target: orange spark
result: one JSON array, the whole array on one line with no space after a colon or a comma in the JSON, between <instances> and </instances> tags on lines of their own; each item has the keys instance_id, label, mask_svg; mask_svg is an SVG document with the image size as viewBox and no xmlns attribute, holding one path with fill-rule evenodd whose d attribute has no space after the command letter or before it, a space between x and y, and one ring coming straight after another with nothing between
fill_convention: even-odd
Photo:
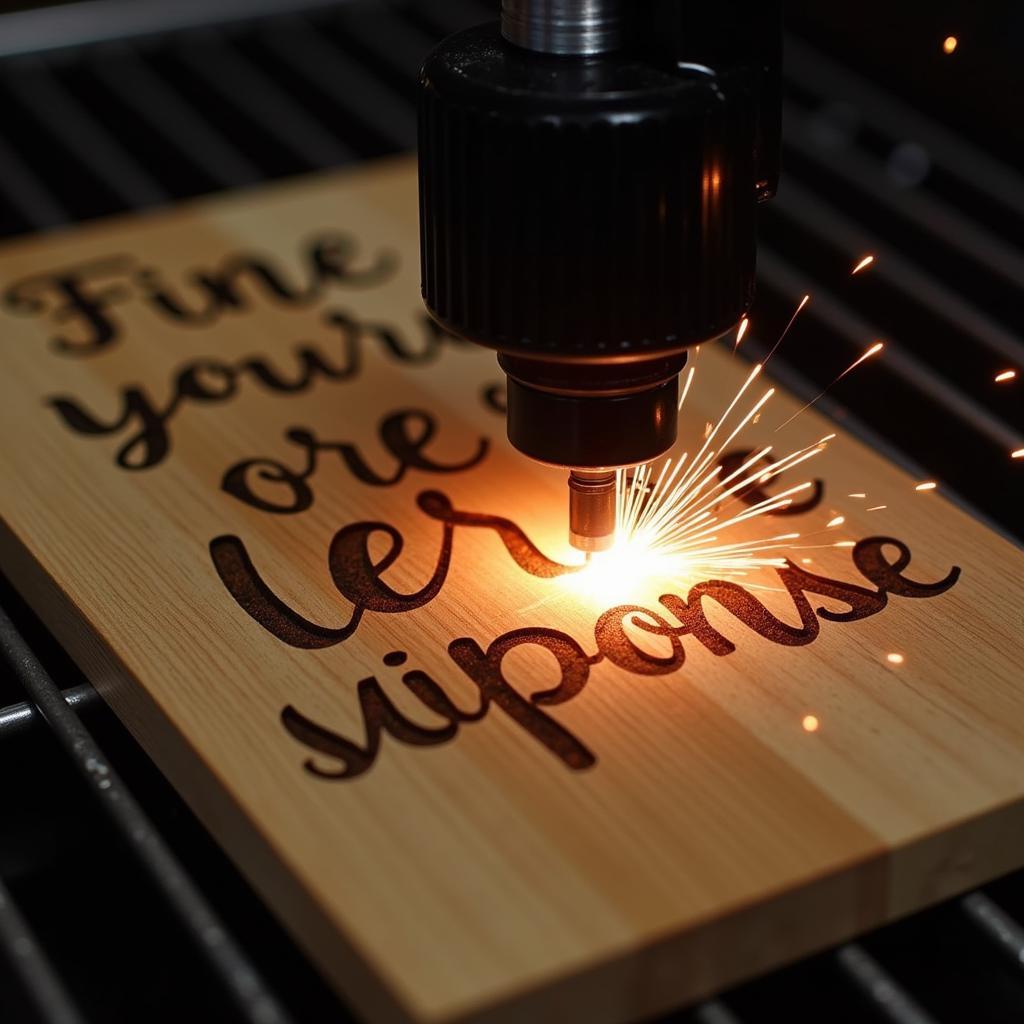
<instances>
[{"instance_id":1,"label":"orange spark","mask_svg":"<svg viewBox=\"0 0 1024 1024\"><path fill-rule=\"evenodd\" d=\"M797 317L810 300L810 294L805 294L792 315L783 331L768 354L763 362L767 362L778 348L781 343L788 333Z\"/></svg>"},{"instance_id":2,"label":"orange spark","mask_svg":"<svg viewBox=\"0 0 1024 1024\"><path fill-rule=\"evenodd\" d=\"M681 411L689 392L695 372L695 368L692 364L689 369L687 378L678 403L678 410ZM699 351L699 346L696 347Z\"/></svg>"},{"instance_id":3,"label":"orange spark","mask_svg":"<svg viewBox=\"0 0 1024 1024\"><path fill-rule=\"evenodd\" d=\"M904 663L904 655L895 652L887 654L886 659L889 663L896 665Z\"/></svg>"},{"instance_id":4,"label":"orange spark","mask_svg":"<svg viewBox=\"0 0 1024 1024\"><path fill-rule=\"evenodd\" d=\"M1019 459L1024 458L1024 448L1020 448L1011 452L1011 458L1015 459Z\"/></svg>"},{"instance_id":5,"label":"orange spark","mask_svg":"<svg viewBox=\"0 0 1024 1024\"><path fill-rule=\"evenodd\" d=\"M842 541L837 543L833 546L840 548L846 548L855 546L855 541Z\"/></svg>"},{"instance_id":6,"label":"orange spark","mask_svg":"<svg viewBox=\"0 0 1024 1024\"><path fill-rule=\"evenodd\" d=\"M1008 369L997 374L994 379L994 382L999 383L1010 381L1016 378L1017 374L1015 369Z\"/></svg>"},{"instance_id":7,"label":"orange spark","mask_svg":"<svg viewBox=\"0 0 1024 1024\"><path fill-rule=\"evenodd\" d=\"M836 383L848 374L859 365L882 350L884 347L884 342L878 341L873 344L868 350L839 375L833 383Z\"/></svg>"},{"instance_id":8,"label":"orange spark","mask_svg":"<svg viewBox=\"0 0 1024 1024\"><path fill-rule=\"evenodd\" d=\"M776 429L776 432L789 424L794 419L813 405L825 395L829 389L841 380L858 366L879 352L885 347L883 342L877 341L863 354L841 373L821 392Z\"/></svg>"},{"instance_id":9,"label":"orange spark","mask_svg":"<svg viewBox=\"0 0 1024 1024\"><path fill-rule=\"evenodd\" d=\"M866 493L862 492L849 493L848 497L855 498L862 498L860 499L866 498Z\"/></svg>"},{"instance_id":10,"label":"orange spark","mask_svg":"<svg viewBox=\"0 0 1024 1024\"><path fill-rule=\"evenodd\" d=\"M749 317L744 316L740 322L736 336L733 352L735 354L749 326Z\"/></svg>"},{"instance_id":11,"label":"orange spark","mask_svg":"<svg viewBox=\"0 0 1024 1024\"><path fill-rule=\"evenodd\" d=\"M954 53L958 45L958 37L951 35L945 38L942 45L943 50L946 55Z\"/></svg>"},{"instance_id":12,"label":"orange spark","mask_svg":"<svg viewBox=\"0 0 1024 1024\"><path fill-rule=\"evenodd\" d=\"M873 263L875 259L874 255L869 254L862 258L851 271L851 276L856 274L865 269Z\"/></svg>"},{"instance_id":13,"label":"orange spark","mask_svg":"<svg viewBox=\"0 0 1024 1024\"><path fill-rule=\"evenodd\" d=\"M888 507L885 505L878 505L866 509L867 512L885 509Z\"/></svg>"},{"instance_id":14,"label":"orange spark","mask_svg":"<svg viewBox=\"0 0 1024 1024\"><path fill-rule=\"evenodd\" d=\"M920 492L929 491L936 489L937 483L933 481L927 481L916 485L915 490Z\"/></svg>"},{"instance_id":15,"label":"orange spark","mask_svg":"<svg viewBox=\"0 0 1024 1024\"><path fill-rule=\"evenodd\" d=\"M834 518L827 523L827 528L832 528L840 525L845 522L845 516L839 515Z\"/></svg>"},{"instance_id":16,"label":"orange spark","mask_svg":"<svg viewBox=\"0 0 1024 1024\"><path fill-rule=\"evenodd\" d=\"M675 575L705 571L727 576L743 576L760 568L784 568L788 563L782 552L801 536L798 532L732 540L746 535L735 528L793 504L795 495L811 488L811 481L801 482L747 507L737 508L739 497L753 484L771 479L822 453L836 435L828 433L813 443L777 458L766 471L763 461L773 449L769 444L749 451L739 467L727 471L723 455L776 393L770 387L758 397L746 396L763 369L757 363L717 421L706 423L703 440L692 457L686 453L617 473L616 541L612 549L596 559L587 576L593 582L599 568L612 578L618 574Z\"/></svg>"},{"instance_id":17,"label":"orange spark","mask_svg":"<svg viewBox=\"0 0 1024 1024\"><path fill-rule=\"evenodd\" d=\"M802 726L805 731L810 733L818 731L819 726L819 720L815 715L809 714L803 717L802 722Z\"/></svg>"}]
</instances>

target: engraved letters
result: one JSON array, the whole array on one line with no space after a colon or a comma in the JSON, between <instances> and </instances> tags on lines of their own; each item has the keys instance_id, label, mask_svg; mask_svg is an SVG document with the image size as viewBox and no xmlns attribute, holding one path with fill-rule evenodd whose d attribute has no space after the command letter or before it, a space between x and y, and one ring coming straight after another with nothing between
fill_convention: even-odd
<instances>
[{"instance_id":1,"label":"engraved letters","mask_svg":"<svg viewBox=\"0 0 1024 1024\"><path fill-rule=\"evenodd\" d=\"M440 682L421 669L402 670L399 681L434 722L427 726L397 707L376 674L350 681L362 726L355 738L303 712L298 696L279 712L284 732L305 750L304 770L321 779L353 779L366 773L378 758L384 736L407 746L434 746L452 741L462 729L491 715L503 717L541 749L573 771L594 766L597 756L547 709L577 698L609 665L635 676L668 676L684 669L687 654L702 648L716 657L730 656L748 633L785 647L814 643L824 622L846 623L878 614L891 598L932 598L954 586L960 571L956 566L942 579L924 583L906 575L912 553L901 540L877 535L857 542L851 555L867 586L816 575L791 563L773 570L793 609L788 618L769 610L752 589L724 580L708 580L660 597L655 607L624 603L603 611L582 640L546 625L519 627L489 638L455 637L446 648L451 667L476 688L473 707L460 707ZM46 317L55 327L49 343L61 357L97 357L122 339L128 303L147 316L197 332L262 305L305 310L338 292L374 287L393 277L397 258L386 250L364 254L351 235L324 231L304 245L292 270L265 254L229 253L213 265L169 275L123 254L22 277L0 294L2 307L18 315ZM226 532L208 543L213 567L231 600L272 638L299 651L331 649L352 639L367 616L399 616L419 612L437 598L458 561L455 538L471 529L491 531L500 540L511 563L541 581L581 570L546 557L517 524L504 517L459 509L439 490L423 490L416 499L418 513L434 522L432 548L409 553L401 530L382 519L341 524L329 542L325 564L341 605L336 621L312 621L277 595L261 574L242 538ZM271 355L207 356L184 361L163 384L122 384L110 401L87 405L70 394L45 399L65 428L84 437L116 439L115 467L132 472L157 468L172 455L175 425L196 408L218 406L253 388L284 397L304 394L318 382L351 382L360 375L368 349L406 365L428 365L457 340L420 313L412 333L332 306L319 310L324 339L297 341ZM288 428L280 446L233 462L217 481L223 494L269 516L295 516L313 507L317 479L340 469L361 486L389 489L410 472L439 475L469 472L488 456L487 438L466 436L454 456L438 457L432 447L443 425L426 409L405 407L381 414L376 430L383 454L369 455L336 423ZM510 651L530 647L543 651L547 666L521 693L504 667ZM430 575L418 589L402 593L382 578L402 558L427 559ZM494 412L504 412L503 385L487 382L471 398ZM821 502L823 483L816 480L810 497L775 514L804 513ZM766 499L763 479L736 498L749 504ZM752 452L730 452L723 458L725 476L749 458ZM407 652L394 650L381 659L390 670L406 664ZM735 629L716 613L713 626L705 610L713 604L733 617ZM656 638L657 655L637 642L637 630Z\"/></svg>"},{"instance_id":2,"label":"engraved letters","mask_svg":"<svg viewBox=\"0 0 1024 1024\"><path fill-rule=\"evenodd\" d=\"M960 576L956 566L940 581L922 583L904 575L912 554L902 541L881 535L860 540L853 549L853 562L876 589L813 574L790 563L774 570L791 598L801 624L795 626L774 615L748 590L733 582L710 580L691 587L685 599L672 593L661 596L660 605L667 615L639 605L619 605L599 615L593 630L595 653L589 656L574 637L547 627L526 627L497 636L485 650L471 637L456 638L449 644L448 655L479 689L482 703L475 712L459 711L438 684L423 673L406 673L402 680L426 707L449 720L440 730L421 727L398 712L373 676L356 685L367 740L362 747L288 705L281 717L286 730L304 746L340 763L336 768L324 768L313 758L304 762L308 771L323 778L347 779L367 771L377 756L382 731L409 745L435 745L453 739L460 723L481 719L493 704L570 769L589 768L597 759L582 742L540 709L577 697L589 680L591 666L605 660L628 672L645 676L677 672L686 662L682 637L689 636L719 657L734 653L737 642L709 624L702 602L715 601L747 629L780 646L808 645L818 637L821 619L845 623L873 615L885 608L890 594L902 597L934 597L948 590ZM238 537L220 536L210 543L211 558L223 583L240 607L278 640L297 648L320 648L344 642L355 632L365 612L399 614L422 608L439 594L451 569L454 535L459 526L493 529L520 570L546 580L580 570L546 558L515 523L500 517L454 509L445 495L431 490L418 495L419 509L444 524L433 573L427 583L415 593L400 595L379 578L403 552L404 538L396 528L384 522L355 523L338 530L328 549L328 566L335 588L352 606L346 625L331 627L309 622L279 599L263 581ZM553 654L561 672L556 684L523 697L502 674L502 661L510 649L525 644L537 644ZM655 656L632 641L627 625L668 639L669 654ZM391 544L377 562L370 557L369 537L376 532L387 536ZM813 606L807 595L829 598L846 606L841 612ZM886 554L892 547L897 553L893 561Z\"/></svg>"}]
</instances>

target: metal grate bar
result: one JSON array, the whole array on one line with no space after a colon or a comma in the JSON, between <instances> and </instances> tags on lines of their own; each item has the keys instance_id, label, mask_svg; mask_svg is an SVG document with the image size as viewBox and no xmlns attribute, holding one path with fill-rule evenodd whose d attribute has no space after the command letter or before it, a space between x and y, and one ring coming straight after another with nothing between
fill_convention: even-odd
<instances>
[{"instance_id":1,"label":"metal grate bar","mask_svg":"<svg viewBox=\"0 0 1024 1024\"><path fill-rule=\"evenodd\" d=\"M38 711L28 702L20 702L0 709L0 741L29 732L42 724ZM84 684L62 691L62 695L69 706L77 711L93 704L99 699L93 687L88 684Z\"/></svg>"},{"instance_id":2,"label":"metal grate bar","mask_svg":"<svg viewBox=\"0 0 1024 1024\"><path fill-rule=\"evenodd\" d=\"M192 71L233 105L313 168L350 163L356 158L354 152L289 96L261 69L231 46L223 36L211 30L189 33L186 46L181 40L175 51L180 60Z\"/></svg>"},{"instance_id":3,"label":"metal grate bar","mask_svg":"<svg viewBox=\"0 0 1024 1024\"><path fill-rule=\"evenodd\" d=\"M249 1021L255 1024L288 1024L290 1018L264 984L254 968L163 840L68 702L5 613L0 608L0 649L36 708L85 779L102 808L109 814L148 872Z\"/></svg>"},{"instance_id":4,"label":"metal grate bar","mask_svg":"<svg viewBox=\"0 0 1024 1024\"><path fill-rule=\"evenodd\" d=\"M1019 444L1019 436L1015 430L980 404L963 393L898 343L886 336L886 366L913 387L929 396L993 442L1006 452ZM842 335L855 344L865 346L874 338L885 337L884 333L840 302L768 247L760 246L759 251L759 267L765 280L774 287L786 293L797 295L813 292L816 311L821 312Z\"/></svg>"},{"instance_id":5,"label":"metal grate bar","mask_svg":"<svg viewBox=\"0 0 1024 1024\"><path fill-rule=\"evenodd\" d=\"M925 475L925 467L913 459L853 413L848 407L827 393L816 401L815 407L842 426L848 432L912 476ZM771 376L776 379L797 397L809 400L821 391L819 386L805 374L796 368L781 355L772 355ZM740 353L752 362L764 362L774 345L761 343L756 337L749 337L743 341L744 352ZM986 517L964 501L963 508L983 523ZM989 525L993 530L999 527Z\"/></svg>"},{"instance_id":6,"label":"metal grate bar","mask_svg":"<svg viewBox=\"0 0 1024 1024\"><path fill-rule=\"evenodd\" d=\"M6 82L18 99L48 130L53 137L63 144L84 164L92 167L113 192L126 204L135 208L166 203L170 197L162 187L79 101L63 87L42 59L25 57L10 64Z\"/></svg>"},{"instance_id":7,"label":"metal grate bar","mask_svg":"<svg viewBox=\"0 0 1024 1024\"><path fill-rule=\"evenodd\" d=\"M373 5L355 10L342 8L335 16L345 35L351 38L372 54L374 58L401 74L412 86L416 74L426 55L436 43L436 39L426 34L401 17L400 13L383 5Z\"/></svg>"},{"instance_id":8,"label":"metal grate bar","mask_svg":"<svg viewBox=\"0 0 1024 1024\"><path fill-rule=\"evenodd\" d=\"M692 1011L691 1018L694 1024L742 1024L741 1018L736 1015L725 1003L718 999L712 999L701 1004Z\"/></svg>"},{"instance_id":9,"label":"metal grate bar","mask_svg":"<svg viewBox=\"0 0 1024 1024\"><path fill-rule=\"evenodd\" d=\"M844 974L872 1003L876 1010L892 1024L936 1024L935 1020L857 943L851 943L837 950L836 960Z\"/></svg>"},{"instance_id":10,"label":"metal grate bar","mask_svg":"<svg viewBox=\"0 0 1024 1024\"><path fill-rule=\"evenodd\" d=\"M1024 927L984 893L979 891L963 897L960 904L970 921L1001 949L1017 969L1024 969Z\"/></svg>"},{"instance_id":11,"label":"metal grate bar","mask_svg":"<svg viewBox=\"0 0 1024 1024\"><path fill-rule=\"evenodd\" d=\"M341 107L372 116L376 127L399 149L410 149L416 146L417 128L415 115L408 103L378 78L364 70L339 47L303 19L292 17L271 20L261 27L261 39L286 64L322 91Z\"/></svg>"},{"instance_id":12,"label":"metal grate bar","mask_svg":"<svg viewBox=\"0 0 1024 1024\"><path fill-rule=\"evenodd\" d=\"M840 149L812 144L807 133L807 123L813 115L788 102L783 105L783 116L788 126L800 126L787 132L786 144L825 168L848 186L867 192L890 212L909 220L968 255L972 259L1019 288L1024 282L1024 256L1018 248L998 238L972 218L965 216L938 197L922 189L899 187L887 176L880 162L849 146Z\"/></svg>"},{"instance_id":13,"label":"metal grate bar","mask_svg":"<svg viewBox=\"0 0 1024 1024\"><path fill-rule=\"evenodd\" d=\"M172 144L176 146L222 187L235 187L261 182L266 176L196 110L139 57L133 47L125 43L111 43L98 47L90 56L90 67L107 87L125 103L132 107Z\"/></svg>"},{"instance_id":14,"label":"metal grate bar","mask_svg":"<svg viewBox=\"0 0 1024 1024\"><path fill-rule=\"evenodd\" d=\"M87 0L78 3L8 13L0 16L0 57L82 46L115 40L144 37L173 31L254 19L269 15L305 9L336 6L346 0L174 0L173 4L162 0Z\"/></svg>"},{"instance_id":15,"label":"metal grate bar","mask_svg":"<svg viewBox=\"0 0 1024 1024\"><path fill-rule=\"evenodd\" d=\"M0 136L0 185L18 211L33 228L40 229L55 227L70 220L70 216L59 201L39 182L17 153Z\"/></svg>"},{"instance_id":16,"label":"metal grate bar","mask_svg":"<svg viewBox=\"0 0 1024 1024\"><path fill-rule=\"evenodd\" d=\"M4 883L0 879L0 946L9 952L13 966L37 1010L49 1024L83 1024L84 1020L42 949L35 935L23 917Z\"/></svg>"},{"instance_id":17,"label":"metal grate bar","mask_svg":"<svg viewBox=\"0 0 1024 1024\"><path fill-rule=\"evenodd\" d=\"M893 95L882 90L859 74L823 55L806 42L788 33L785 42L785 75L811 92L853 100L864 110L870 110L872 126L882 129L897 139L915 139L937 157L946 170L972 189L983 191L1020 215L1024 215L1024 178L1015 170Z\"/></svg>"},{"instance_id":18,"label":"metal grate bar","mask_svg":"<svg viewBox=\"0 0 1024 1024\"><path fill-rule=\"evenodd\" d=\"M795 180L789 179L774 202L777 211L823 239L829 239L852 252L872 252L879 258L871 273L890 283L905 295L923 303L994 352L1008 359L1024 363L1024 342L992 319L990 315L962 298L945 284L919 268L897 250L891 247Z\"/></svg>"}]
</instances>

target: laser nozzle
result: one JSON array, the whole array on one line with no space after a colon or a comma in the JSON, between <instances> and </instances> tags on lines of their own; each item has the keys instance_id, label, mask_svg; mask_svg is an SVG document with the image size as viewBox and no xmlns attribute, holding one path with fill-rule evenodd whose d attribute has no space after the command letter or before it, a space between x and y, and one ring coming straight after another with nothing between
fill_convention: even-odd
<instances>
[{"instance_id":1,"label":"laser nozzle","mask_svg":"<svg viewBox=\"0 0 1024 1024\"><path fill-rule=\"evenodd\" d=\"M569 540L573 547L585 552L605 551L614 544L616 524L616 474L614 470L592 470L572 469L568 477L569 497Z\"/></svg>"}]
</instances>

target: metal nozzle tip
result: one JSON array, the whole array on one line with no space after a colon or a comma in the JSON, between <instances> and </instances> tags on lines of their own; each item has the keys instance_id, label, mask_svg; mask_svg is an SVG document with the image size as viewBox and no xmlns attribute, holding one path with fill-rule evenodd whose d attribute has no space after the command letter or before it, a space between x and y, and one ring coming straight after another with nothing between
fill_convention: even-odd
<instances>
[{"instance_id":1,"label":"metal nozzle tip","mask_svg":"<svg viewBox=\"0 0 1024 1024\"><path fill-rule=\"evenodd\" d=\"M569 541L572 546L584 552L607 551L614 543L616 520L616 475L614 470L572 470L568 477L569 495Z\"/></svg>"},{"instance_id":2,"label":"metal nozzle tip","mask_svg":"<svg viewBox=\"0 0 1024 1024\"><path fill-rule=\"evenodd\" d=\"M614 534L596 537L578 534L570 530L569 535L570 544L579 551L585 552L588 556L594 553L609 550L614 544Z\"/></svg>"}]
</instances>

